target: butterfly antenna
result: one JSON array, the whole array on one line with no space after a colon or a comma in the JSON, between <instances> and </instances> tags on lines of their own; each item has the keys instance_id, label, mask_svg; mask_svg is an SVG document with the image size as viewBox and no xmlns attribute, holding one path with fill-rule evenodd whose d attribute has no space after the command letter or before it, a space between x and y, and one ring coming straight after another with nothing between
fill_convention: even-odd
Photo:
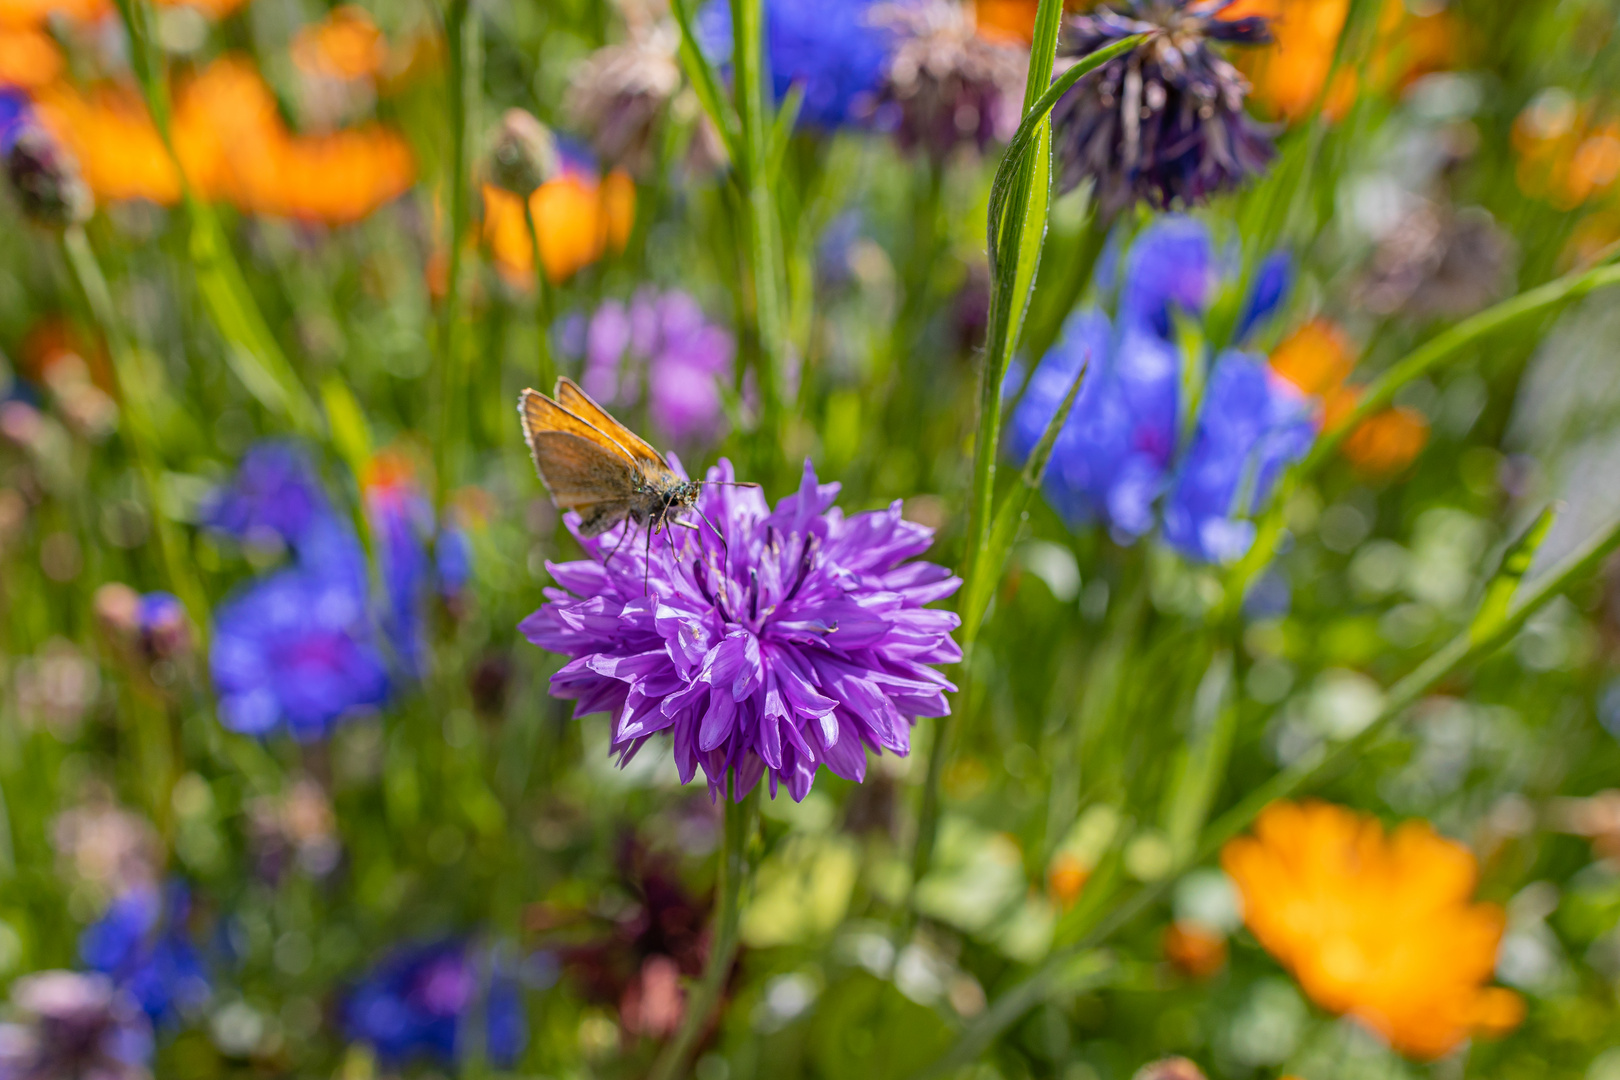
<instances>
[{"instance_id":1,"label":"butterfly antenna","mask_svg":"<svg viewBox=\"0 0 1620 1080\"><path fill-rule=\"evenodd\" d=\"M700 484L720 486L732 486L736 487L757 489L762 486L756 482L731 481L701 480Z\"/></svg>"}]
</instances>

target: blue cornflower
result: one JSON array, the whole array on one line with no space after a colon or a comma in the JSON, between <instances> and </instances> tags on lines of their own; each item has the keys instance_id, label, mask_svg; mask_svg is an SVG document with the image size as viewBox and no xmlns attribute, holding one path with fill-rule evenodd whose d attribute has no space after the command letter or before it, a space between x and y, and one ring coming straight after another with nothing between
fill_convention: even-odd
<instances>
[{"instance_id":1,"label":"blue cornflower","mask_svg":"<svg viewBox=\"0 0 1620 1080\"><path fill-rule=\"evenodd\" d=\"M31 116L28 97L22 91L12 87L0 87L0 157L8 153L14 140L28 122Z\"/></svg>"},{"instance_id":2,"label":"blue cornflower","mask_svg":"<svg viewBox=\"0 0 1620 1080\"><path fill-rule=\"evenodd\" d=\"M779 103L795 83L804 89L799 124L812 128L829 129L858 123L870 114L895 46L894 30L873 23L874 0L770 0L764 12L769 67L775 96ZM732 29L729 5L723 0L713 0L700 11L698 32L709 54L728 58L732 51Z\"/></svg>"},{"instance_id":3,"label":"blue cornflower","mask_svg":"<svg viewBox=\"0 0 1620 1080\"><path fill-rule=\"evenodd\" d=\"M79 945L81 961L90 969L109 976L119 988L131 994L155 1025L172 1024L206 1004L211 992L203 960L188 936L184 925L190 908L189 893L182 884L172 883L160 891L156 887L137 888L115 899L101 919L84 930Z\"/></svg>"},{"instance_id":4,"label":"blue cornflower","mask_svg":"<svg viewBox=\"0 0 1620 1080\"><path fill-rule=\"evenodd\" d=\"M307 455L298 447L281 441L265 441L256 445L244 456L231 483L217 492L204 514L205 522L212 528L244 541L261 543L277 540L297 550L311 542L318 542L334 514Z\"/></svg>"},{"instance_id":5,"label":"blue cornflower","mask_svg":"<svg viewBox=\"0 0 1620 1080\"><path fill-rule=\"evenodd\" d=\"M357 709L381 706L388 696L389 680L384 658L372 642L372 626L363 595L350 582L295 567L261 578L223 605L217 612L211 654L212 677L219 697L220 718L227 728L247 734L264 735L283 727L301 741L325 737L334 721Z\"/></svg>"},{"instance_id":6,"label":"blue cornflower","mask_svg":"<svg viewBox=\"0 0 1620 1080\"><path fill-rule=\"evenodd\" d=\"M340 1016L348 1038L370 1044L384 1064L398 1065L420 1057L451 1067L466 1053L465 1038L475 1017L482 1020L488 1060L500 1068L512 1068L527 1043L527 1027L520 987L514 975L494 958L474 954L464 941L451 940L399 949L382 960L343 1000Z\"/></svg>"},{"instance_id":7,"label":"blue cornflower","mask_svg":"<svg viewBox=\"0 0 1620 1080\"><path fill-rule=\"evenodd\" d=\"M1032 451L1083 364L1090 366L1072 412L1058 437L1043 485L1048 499L1073 528L1100 519L1119 543L1130 543L1147 533L1162 516L1165 540L1190 559L1223 563L1242 555L1252 541L1253 526L1240 519L1254 512L1269 494L1283 466L1303 455L1316 434L1313 404L1254 355L1230 348L1214 358L1185 358L1175 324L1178 318L1198 319L1207 312L1222 284L1222 266L1207 228L1193 219L1172 215L1149 226L1125 257L1115 319L1090 308L1071 315L1060 341L1038 366L1012 419L1011 448L1020 459ZM1286 295L1290 268L1284 257L1264 261L1239 319L1240 339L1276 311Z\"/></svg>"}]
</instances>

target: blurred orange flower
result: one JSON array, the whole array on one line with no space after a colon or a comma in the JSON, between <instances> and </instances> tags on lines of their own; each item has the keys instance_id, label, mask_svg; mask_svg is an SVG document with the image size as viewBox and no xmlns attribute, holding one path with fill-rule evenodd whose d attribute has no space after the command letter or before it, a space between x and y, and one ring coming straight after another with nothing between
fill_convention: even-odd
<instances>
[{"instance_id":1,"label":"blurred orange flower","mask_svg":"<svg viewBox=\"0 0 1620 1080\"><path fill-rule=\"evenodd\" d=\"M139 94L131 87L105 85L85 95L63 82L38 90L34 104L41 123L66 145L78 160L85 179L99 202L144 199L164 204L175 204L181 195L178 176Z\"/></svg>"},{"instance_id":2,"label":"blurred orange flower","mask_svg":"<svg viewBox=\"0 0 1620 1080\"><path fill-rule=\"evenodd\" d=\"M1276 42L1268 48L1247 51L1237 59L1254 84L1254 97L1286 119L1295 120L1307 114L1322 92L1349 9L1349 0L1238 0L1220 16L1231 19L1259 15L1269 18ZM1342 67L1323 105L1329 116L1340 117L1354 101L1363 79L1374 90L1403 87L1422 75L1451 66L1455 61L1459 37L1456 22L1444 12L1420 16L1409 13L1401 0L1387 0L1380 13L1372 55L1365 62Z\"/></svg>"},{"instance_id":3,"label":"blurred orange flower","mask_svg":"<svg viewBox=\"0 0 1620 1080\"><path fill-rule=\"evenodd\" d=\"M1326 319L1314 319L1303 325L1275 348L1269 361L1274 371L1305 393L1323 399L1322 429L1331 430L1355 408L1361 391L1344 383L1354 366L1356 354L1348 337L1340 327ZM1398 472L1411 463L1426 445L1429 429L1425 416L1413 408L1395 407L1373 415L1363 420L1341 445L1342 454L1359 470L1370 475L1387 475Z\"/></svg>"},{"instance_id":4,"label":"blurred orange flower","mask_svg":"<svg viewBox=\"0 0 1620 1080\"><path fill-rule=\"evenodd\" d=\"M1543 200L1562 210L1569 210L1612 190L1620 178L1620 123L1611 112L1599 110L1589 103L1581 104L1565 91L1553 88L1538 95L1518 116L1513 127L1512 142L1518 157L1515 180L1526 195Z\"/></svg>"},{"instance_id":5,"label":"blurred orange flower","mask_svg":"<svg viewBox=\"0 0 1620 1080\"><path fill-rule=\"evenodd\" d=\"M602 180L574 171L568 171L537 188L530 200L547 280L559 283L600 258L608 249L623 250L634 222L635 184L623 171L614 171ZM521 197L488 184L484 185L484 231L502 275L515 285L526 286L534 271L533 247L524 217Z\"/></svg>"},{"instance_id":6,"label":"blurred orange flower","mask_svg":"<svg viewBox=\"0 0 1620 1080\"><path fill-rule=\"evenodd\" d=\"M1173 923L1166 928L1163 938L1163 948L1166 957L1175 968L1191 977L1200 979L1212 976L1224 968L1227 958L1226 937L1196 922L1181 920Z\"/></svg>"},{"instance_id":7,"label":"blurred orange flower","mask_svg":"<svg viewBox=\"0 0 1620 1080\"><path fill-rule=\"evenodd\" d=\"M381 127L365 126L318 136L297 136L286 128L269 89L250 60L228 56L215 62L177 90L172 133L175 152L193 189L205 199L229 201L246 212L333 224L355 222L408 189L415 180L414 158L402 137ZM66 85L55 85L37 95L42 120L76 155L98 200L146 199L165 204L174 204L180 196L178 177L146 110L132 90L104 88L87 97Z\"/></svg>"},{"instance_id":8,"label":"blurred orange flower","mask_svg":"<svg viewBox=\"0 0 1620 1080\"><path fill-rule=\"evenodd\" d=\"M294 39L291 51L293 62L308 74L346 80L366 78L378 74L388 59L387 44L380 30L364 10L354 5L344 5L332 10L324 20L303 27Z\"/></svg>"},{"instance_id":9,"label":"blurred orange flower","mask_svg":"<svg viewBox=\"0 0 1620 1080\"><path fill-rule=\"evenodd\" d=\"M1080 894L1091 872L1074 853L1061 851L1053 859L1048 871L1048 891L1054 901L1063 908L1071 907Z\"/></svg>"},{"instance_id":10,"label":"blurred orange flower","mask_svg":"<svg viewBox=\"0 0 1620 1080\"><path fill-rule=\"evenodd\" d=\"M112 0L0 0L0 27L38 27L54 15L80 22L94 21L110 14L115 10ZM222 18L243 5L248 0L153 0L159 6L191 6L212 18Z\"/></svg>"},{"instance_id":11,"label":"blurred orange flower","mask_svg":"<svg viewBox=\"0 0 1620 1080\"><path fill-rule=\"evenodd\" d=\"M1264 947L1290 971L1313 1001L1333 1013L1351 1015L1409 1057L1426 1060L1443 1056L1472 1034L1503 1034L1519 1024L1524 1003L1513 991L1488 985L1506 921L1500 906L1470 902L1477 878L1477 861L1466 848L1437 834L1427 822L1409 821L1387 836L1379 820L1330 804L1277 802L1261 812L1252 835L1228 842L1221 863L1242 892L1246 923Z\"/></svg>"},{"instance_id":12,"label":"blurred orange flower","mask_svg":"<svg viewBox=\"0 0 1620 1080\"><path fill-rule=\"evenodd\" d=\"M974 13L977 31L982 36L988 39L1027 45L1031 42L1039 0L974 0Z\"/></svg>"},{"instance_id":13,"label":"blurred orange flower","mask_svg":"<svg viewBox=\"0 0 1620 1080\"><path fill-rule=\"evenodd\" d=\"M59 78L65 63L60 50L50 35L35 27L6 28L0 23L0 86L11 86L26 90L35 90Z\"/></svg>"}]
</instances>

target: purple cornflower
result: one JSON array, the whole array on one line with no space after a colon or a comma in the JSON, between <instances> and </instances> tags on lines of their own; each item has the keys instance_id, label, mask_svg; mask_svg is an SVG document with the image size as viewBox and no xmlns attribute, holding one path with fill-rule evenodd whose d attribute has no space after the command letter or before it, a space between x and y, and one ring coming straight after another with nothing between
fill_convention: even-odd
<instances>
[{"instance_id":1,"label":"purple cornflower","mask_svg":"<svg viewBox=\"0 0 1620 1080\"><path fill-rule=\"evenodd\" d=\"M681 290L657 291L642 288L627 305L610 300L599 307L586 329L583 387L601 403L626 409L640 400L645 380L650 415L657 428L678 443L698 435L718 436L722 419L720 380L730 372L736 345L730 333L706 319L697 301Z\"/></svg>"},{"instance_id":2,"label":"purple cornflower","mask_svg":"<svg viewBox=\"0 0 1620 1080\"><path fill-rule=\"evenodd\" d=\"M945 567L913 559L929 548L933 530L902 519L900 504L847 518L833 506L840 485L820 485L807 461L800 489L771 509L759 490L717 485L705 487L697 504L710 523L700 531L674 530L648 547L629 543L604 565L620 531L580 541L592 559L549 566L560 587L546 590L547 602L519 626L532 643L573 658L550 681L553 696L576 700L575 716L604 711L614 714L611 744L625 763L656 733L669 730L679 776L687 783L701 765L714 798L723 792L727 769L736 769L735 796L741 799L768 771L773 797L780 781L798 801L809 792L818 765L857 782L865 776L867 750L907 754L912 720L948 713L945 692L955 689L932 665L953 663L962 655L950 635L959 622L956 614L923 606L952 594L960 583ZM709 473L711 482L734 479L729 461Z\"/></svg>"},{"instance_id":3,"label":"purple cornflower","mask_svg":"<svg viewBox=\"0 0 1620 1080\"><path fill-rule=\"evenodd\" d=\"M482 1020L488 1059L499 1068L512 1068L527 1043L527 1027L519 983L497 958L474 954L464 942L453 940L401 949L384 958L344 999L341 1009L342 1024L350 1038L371 1045L383 1062L391 1066L422 1058L452 1067L465 1055L470 1022Z\"/></svg>"},{"instance_id":4,"label":"purple cornflower","mask_svg":"<svg viewBox=\"0 0 1620 1080\"><path fill-rule=\"evenodd\" d=\"M772 0L764 9L768 67L778 103L795 84L802 88L803 99L798 121L801 126L825 130L853 124L868 116L887 67L894 42L893 32L872 21L873 0ZM713 0L700 10L698 31L706 53L725 59L732 53L732 27L729 3Z\"/></svg>"},{"instance_id":5,"label":"purple cornflower","mask_svg":"<svg viewBox=\"0 0 1620 1080\"><path fill-rule=\"evenodd\" d=\"M189 912L189 895L183 885L172 883L161 891L155 887L137 888L115 899L101 919L84 930L79 943L81 961L90 969L103 973L134 997L154 1025L172 1024L206 1005L211 992L203 962L186 932L185 921Z\"/></svg>"},{"instance_id":6,"label":"purple cornflower","mask_svg":"<svg viewBox=\"0 0 1620 1080\"><path fill-rule=\"evenodd\" d=\"M1088 177L1097 181L1097 197L1107 213L1116 213L1139 199L1160 210L1174 205L1195 206L1265 168L1274 153L1269 135L1243 111L1250 85L1238 71L1211 47L1211 43L1262 44L1272 40L1267 20L1259 16L1227 20L1218 16L1234 0L1118 0L1119 10L1104 6L1068 18L1059 56L1079 58L1137 33L1151 36L1135 49L1082 79L1053 109L1054 149L1063 188L1071 189Z\"/></svg>"},{"instance_id":7,"label":"purple cornflower","mask_svg":"<svg viewBox=\"0 0 1620 1080\"><path fill-rule=\"evenodd\" d=\"M1269 494L1282 468L1307 450L1315 434L1314 407L1258 358L1230 349L1213 358L1184 356L1175 328L1176 318L1202 319L1222 284L1214 246L1204 226L1189 218L1169 217L1146 229L1126 256L1116 319L1090 309L1072 314L1060 341L1038 366L1013 416L1011 444L1017 458L1030 454L1083 364L1089 366L1075 406L1057 439L1044 481L1047 498L1073 528L1100 518L1118 542L1131 543L1154 527L1160 498L1169 493L1163 511L1165 539L1188 558L1222 563L1242 555L1252 541L1253 526L1240 519L1254 512ZM1287 259L1274 257L1262 263L1240 319L1241 334L1265 321L1281 303L1287 291ZM1189 388L1205 383L1201 400L1188 400Z\"/></svg>"},{"instance_id":8,"label":"purple cornflower","mask_svg":"<svg viewBox=\"0 0 1620 1080\"><path fill-rule=\"evenodd\" d=\"M55 970L20 977L11 986L11 999L17 1023L0 1024L0 1080L149 1080L146 1065L153 1053L152 1027L135 1000L104 975Z\"/></svg>"}]
</instances>

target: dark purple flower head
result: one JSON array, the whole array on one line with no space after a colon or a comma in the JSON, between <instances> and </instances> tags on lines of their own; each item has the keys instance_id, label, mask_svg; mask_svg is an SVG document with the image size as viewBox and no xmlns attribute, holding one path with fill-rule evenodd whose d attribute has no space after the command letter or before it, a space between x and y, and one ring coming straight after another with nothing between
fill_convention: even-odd
<instances>
[{"instance_id":1,"label":"dark purple flower head","mask_svg":"<svg viewBox=\"0 0 1620 1080\"><path fill-rule=\"evenodd\" d=\"M69 151L42 127L24 122L19 130L5 136L6 146L3 156L5 171L15 198L23 214L40 225L59 228L87 221L94 211L94 201L90 188L82 178L78 164Z\"/></svg>"},{"instance_id":2,"label":"dark purple flower head","mask_svg":"<svg viewBox=\"0 0 1620 1080\"><path fill-rule=\"evenodd\" d=\"M399 949L384 959L344 998L341 1010L343 1027L351 1039L370 1044L385 1064L396 1065L420 1058L453 1067L465 1052L469 1025L475 1016L482 1019L488 1059L499 1068L512 1068L527 1042L527 1029L520 987L508 967L495 957L476 955L464 942L453 940Z\"/></svg>"},{"instance_id":3,"label":"dark purple flower head","mask_svg":"<svg viewBox=\"0 0 1620 1080\"><path fill-rule=\"evenodd\" d=\"M374 645L363 592L357 592L349 582L295 567L262 578L217 609L210 660L222 724L238 732L263 736L283 727L301 741L325 737L333 722L356 709L381 705L387 698L389 681L383 658Z\"/></svg>"},{"instance_id":4,"label":"dark purple flower head","mask_svg":"<svg viewBox=\"0 0 1620 1080\"><path fill-rule=\"evenodd\" d=\"M898 41L879 91L874 117L878 127L892 131L899 145L907 151L920 151L941 162L959 145L972 145L982 153L992 142L1008 140L1016 129L1029 58L1021 51L978 34L968 8L957 0L903 0L873 5L872 21L895 31Z\"/></svg>"},{"instance_id":5,"label":"dark purple flower head","mask_svg":"<svg viewBox=\"0 0 1620 1080\"><path fill-rule=\"evenodd\" d=\"M1061 185L1069 190L1088 177L1097 181L1100 204L1111 214L1139 200L1159 209L1198 205L1266 167L1274 153L1269 135L1243 111L1250 86L1243 76L1210 46L1213 42L1256 45L1270 40L1268 23L1260 17L1225 20L1218 16L1234 0L1119 0L1120 11L1104 6L1067 20L1059 55L1079 58L1139 32L1152 35L1136 49L1083 78L1053 109L1054 152L1061 166Z\"/></svg>"},{"instance_id":6,"label":"dark purple flower head","mask_svg":"<svg viewBox=\"0 0 1620 1080\"><path fill-rule=\"evenodd\" d=\"M12 984L11 999L17 1022L0 1025L0 1080L148 1080L146 1064L154 1052L151 1025L133 998L104 975L55 970L24 976Z\"/></svg>"},{"instance_id":7,"label":"dark purple flower head","mask_svg":"<svg viewBox=\"0 0 1620 1080\"><path fill-rule=\"evenodd\" d=\"M696 300L684 291L641 289L628 305L610 300L597 309L586 330L583 387L601 403L624 409L640 401L645 381L649 411L656 427L678 443L699 435L712 438L723 432L720 380L729 374L736 346L730 332L708 321Z\"/></svg>"},{"instance_id":8,"label":"dark purple flower head","mask_svg":"<svg viewBox=\"0 0 1620 1080\"><path fill-rule=\"evenodd\" d=\"M186 887L174 882L164 889L149 887L132 890L115 899L101 919L84 930L79 943L81 960L87 967L106 975L138 1001L154 1025L173 1024L207 1004L211 991L204 964L186 929L190 905Z\"/></svg>"},{"instance_id":9,"label":"dark purple flower head","mask_svg":"<svg viewBox=\"0 0 1620 1080\"><path fill-rule=\"evenodd\" d=\"M857 782L864 777L867 751L909 752L909 724L918 717L946 715L951 684L932 665L956 662L961 652L950 636L959 621L954 613L924 606L954 593L960 581L939 565L911 560L929 548L933 530L902 519L900 504L847 518L833 506L840 485L820 485L807 461L800 490L771 508L758 490L715 485L704 488L698 506L725 538L725 546L707 524L699 531L673 530L648 548L628 543L605 567L602 562L620 538L618 530L581 542L593 559L549 567L560 588L547 589L548 601L519 627L534 645L574 658L551 679L552 695L577 701L575 716L604 711L613 713L612 745L625 762L652 736L668 729L682 782L703 768L713 796L722 793L727 769L736 769L738 799L769 772L772 795L781 781L797 801L808 794L818 765ZM713 482L734 478L728 461L707 477Z\"/></svg>"}]
</instances>

